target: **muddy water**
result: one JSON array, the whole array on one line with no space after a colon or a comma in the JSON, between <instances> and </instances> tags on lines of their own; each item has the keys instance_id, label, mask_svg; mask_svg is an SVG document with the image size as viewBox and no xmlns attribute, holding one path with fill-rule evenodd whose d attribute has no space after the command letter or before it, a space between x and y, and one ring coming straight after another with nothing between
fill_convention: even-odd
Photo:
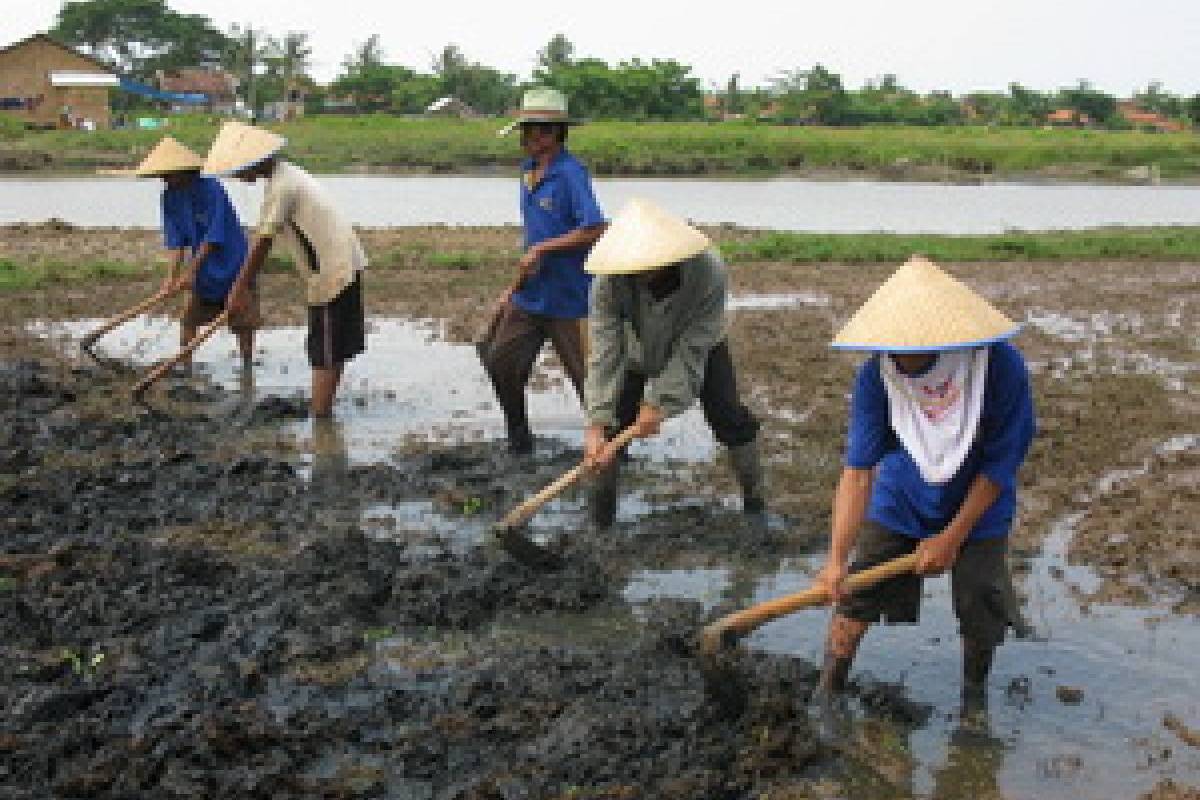
<instances>
[{"instance_id":1,"label":"muddy water","mask_svg":"<svg viewBox=\"0 0 1200 800\"><path fill-rule=\"evenodd\" d=\"M742 180L725 181L600 179L594 183L602 206L612 212L632 196L647 196L703 224L734 223L745 227L832 232L890 231L895 232L986 233L1010 229L1043 230L1118 225L1200 224L1200 189L1193 187L1126 187L1083 185L992 184L980 186L862 181ZM325 175L320 177L355 224L366 226L459 225L502 225L518 223L514 179L506 177ZM0 224L59 218L76 225L157 227L159 219L158 187L155 182L104 178L8 179L0 179ZM229 182L231 196L244 219L254 219L262 189Z\"/></svg>"},{"instance_id":2,"label":"muddy water","mask_svg":"<svg viewBox=\"0 0 1200 800\"><path fill-rule=\"evenodd\" d=\"M859 714L854 747L875 766L858 780L851 769L840 797L899 797L1115 798L1136 796L1167 776L1186 784L1200 783L1200 751L1185 747L1161 725L1166 711L1188 720L1200 719L1195 673L1200 634L1192 618L1169 613L1169 597L1139 610L1090 602L1101 581L1093 571L1068 564L1067 553L1081 514L1062 515L1041 549L1016 560L1031 635L1001 649L992 681L988 734L961 731L955 716L958 675L957 643L946 578L927 581L924 621L918 629L876 629L864 645L858 673L905 685L909 700L932 711L922 725L910 726ZM703 609L739 606L806 586L821 557L785 545L786 559L768 548L760 559L722 543L722 531L738 531L736 516L698 501L689 481L717 452L697 414L679 419L665 437L640 446L615 537L628 536L629 548L595 544L624 579L619 593L628 606L533 613L521 608L500 611L486 632L465 638L383 638L378 646L397 674L410 675L414 660L450 664L484 640L548 646L574 642L611 646L627 640L650 604L663 598L693 601ZM437 324L375 319L367 354L350 368L333 446L302 421L285 428L298 442L298 458L310 472L329 457L362 464L393 459L406 438L433 436L449 449L471 441L487 444L499 436L500 420L470 347L445 343ZM421 535L430 558L443 550L468 554L487 532L487 518L462 514L470 495L381 502L348 512L376 541L404 545ZM539 458L562 458L562 448L578 445L579 407L553 364L542 364L530 409L541 440ZM303 392L307 382L300 330L264 330L253 392L255 398ZM817 659L827 613L813 610L766 626L746 643L755 651ZM110 355L144 365L173 349L176 329L164 319L139 321L100 345ZM236 391L240 387L231 338L215 339L199 355L203 378ZM1132 324L1127 320L1086 320L1034 314L1029 321L1062 337L1095 344L1098 330ZM579 537L583 510L577 498L566 498L538 518L536 528L545 538ZM824 306L821 296L765 294L740 298L732 305L784 313L799 306ZM91 323L75 321L37 327L67 348ZM647 546L657 534L694 525L697 537L667 548ZM794 521L775 520L776 531L798 542L812 534ZM1198 440L1184 437L1160 444L1163 452L1195 451ZM1131 475L1098 477L1092 490L1100 497Z\"/></svg>"}]
</instances>

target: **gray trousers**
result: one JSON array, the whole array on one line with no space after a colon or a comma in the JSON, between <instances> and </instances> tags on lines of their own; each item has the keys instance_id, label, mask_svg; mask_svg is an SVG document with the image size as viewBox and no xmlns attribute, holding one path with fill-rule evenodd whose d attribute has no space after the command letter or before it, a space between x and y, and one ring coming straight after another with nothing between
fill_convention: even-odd
<instances>
[{"instance_id":1,"label":"gray trousers","mask_svg":"<svg viewBox=\"0 0 1200 800\"><path fill-rule=\"evenodd\" d=\"M559 318L530 314L510 303L501 312L500 317L489 338L478 347L481 360L490 377L505 418L510 441L528 441L532 436L528 421L525 391L535 362L546 341L550 341L563 365L582 404L584 399L584 379L586 371L585 320Z\"/></svg>"}]
</instances>

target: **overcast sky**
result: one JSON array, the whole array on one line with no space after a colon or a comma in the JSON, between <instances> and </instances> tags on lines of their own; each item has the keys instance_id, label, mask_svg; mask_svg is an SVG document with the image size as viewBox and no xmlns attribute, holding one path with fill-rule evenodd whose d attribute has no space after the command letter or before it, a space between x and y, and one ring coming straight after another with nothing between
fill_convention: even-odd
<instances>
[{"instance_id":1,"label":"overcast sky","mask_svg":"<svg viewBox=\"0 0 1200 800\"><path fill-rule=\"evenodd\" d=\"M176 11L207 14L220 28L247 23L277 35L289 30L309 31L314 49L313 77L326 82L336 75L344 56L373 33L379 33L388 61L427 71L435 52L448 43L457 43L469 59L528 77L538 49L555 33L562 32L575 44L577 56L595 56L613 62L634 57L673 58L690 65L706 86L724 85L731 73L739 72L743 85L762 84L778 72L819 62L840 73L849 88L891 71L904 85L923 91L942 87L958 93L975 89L1004 89L1012 80L1044 91L1087 78L1102 89L1124 96L1157 80L1173 93L1200 94L1200 0L886 0L745 0L718 2L631 0L523 2L417 2L402 0L167 0ZM0 45L51 27L61 0L4 0L0 23Z\"/></svg>"}]
</instances>

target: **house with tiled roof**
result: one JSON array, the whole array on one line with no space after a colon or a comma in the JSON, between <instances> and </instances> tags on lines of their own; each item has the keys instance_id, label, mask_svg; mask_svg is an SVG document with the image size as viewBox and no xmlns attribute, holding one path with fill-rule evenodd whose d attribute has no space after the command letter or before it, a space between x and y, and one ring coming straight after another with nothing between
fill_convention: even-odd
<instances>
[{"instance_id":1,"label":"house with tiled roof","mask_svg":"<svg viewBox=\"0 0 1200 800\"><path fill-rule=\"evenodd\" d=\"M236 76L222 69L214 67L193 67L167 72L160 71L155 75L159 90L184 95L202 95L207 98L205 107L209 112L223 114L233 114L237 100L236 93L239 83Z\"/></svg>"}]
</instances>

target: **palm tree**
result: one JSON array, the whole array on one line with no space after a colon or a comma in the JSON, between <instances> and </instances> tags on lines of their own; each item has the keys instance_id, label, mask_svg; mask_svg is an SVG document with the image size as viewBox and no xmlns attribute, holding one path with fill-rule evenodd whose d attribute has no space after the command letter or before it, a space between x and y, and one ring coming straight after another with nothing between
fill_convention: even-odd
<instances>
[{"instance_id":1,"label":"palm tree","mask_svg":"<svg viewBox=\"0 0 1200 800\"><path fill-rule=\"evenodd\" d=\"M298 98L299 81L306 76L311 63L310 58L313 51L309 43L309 32L290 31L277 44L276 58L280 76L283 82L285 101L296 102Z\"/></svg>"},{"instance_id":2,"label":"palm tree","mask_svg":"<svg viewBox=\"0 0 1200 800\"><path fill-rule=\"evenodd\" d=\"M240 90L252 117L256 114L255 80L259 64L264 64L272 49L272 41L260 31L249 25L241 26L235 24L230 27L229 44L222 59L224 67L238 77Z\"/></svg>"}]
</instances>

